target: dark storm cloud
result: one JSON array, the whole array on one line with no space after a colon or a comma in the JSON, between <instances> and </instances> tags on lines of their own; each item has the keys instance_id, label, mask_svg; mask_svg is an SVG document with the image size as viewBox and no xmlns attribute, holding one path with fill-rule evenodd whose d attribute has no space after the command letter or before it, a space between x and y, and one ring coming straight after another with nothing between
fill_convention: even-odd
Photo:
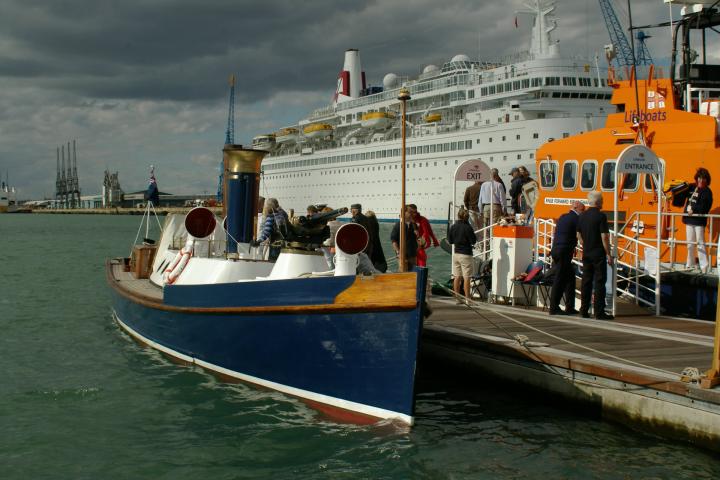
<instances>
[{"instance_id":1,"label":"dark storm cloud","mask_svg":"<svg viewBox=\"0 0 720 480\"><path fill-rule=\"evenodd\" d=\"M0 171L7 169L25 197L53 195L56 145L77 138L83 193L98 193L104 168L120 171L123 186L129 191L145 187L148 165L154 164L164 189L174 192L199 192L215 189L217 164L227 116L228 74L238 74L236 140L246 143L254 136L294 123L313 109L328 104L347 48L360 48L364 69L371 84L380 84L386 72L415 78L426 64L441 65L459 52L485 60L495 60L528 47L531 24L528 16L518 15L519 28L514 28L515 11L535 0L308 0L304 1L172 0L0 0ZM553 33L565 55L595 56L609 40L597 0L557 0L558 29ZM633 17L638 24L667 20L667 7L659 0L633 0ZM654 57L667 55L667 32L654 32L649 45ZM618 9L621 21L626 21L622 9Z\"/></svg>"},{"instance_id":2,"label":"dark storm cloud","mask_svg":"<svg viewBox=\"0 0 720 480\"><path fill-rule=\"evenodd\" d=\"M22 78L49 88L100 98L204 100L221 98L225 91L224 80L230 72L239 72L241 100L262 99L284 89L301 90L333 89L334 76L342 64L342 50L360 47L368 76L378 84L383 74L392 71L405 75L416 75L425 63L441 63L458 52L494 58L512 52L525 42L529 20L520 16L521 29L513 29L514 10L522 5L518 2L485 2L467 0L429 1L344 1L320 0L297 2L282 1L242 2L227 0L186 1L153 0L93 1L82 0L48 1L5 0L0 25L0 76ZM592 36L571 47L607 41L596 1L560 2L558 35L567 37L572 31L584 36L592 23ZM647 6L649 0L634 3Z\"/></svg>"}]
</instances>

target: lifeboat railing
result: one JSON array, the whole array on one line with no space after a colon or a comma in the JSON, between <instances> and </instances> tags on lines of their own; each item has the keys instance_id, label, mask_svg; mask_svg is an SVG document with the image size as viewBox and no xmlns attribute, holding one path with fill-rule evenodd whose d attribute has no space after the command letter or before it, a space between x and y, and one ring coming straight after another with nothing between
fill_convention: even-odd
<instances>
[{"instance_id":1,"label":"lifeboat railing","mask_svg":"<svg viewBox=\"0 0 720 480\"><path fill-rule=\"evenodd\" d=\"M642 282L647 278L649 283L654 282L654 276L643 270L640 254L642 248L654 248L652 244L643 241L635 237L619 233L616 238L619 238L618 255L615 278L613 283L619 297L645 307L654 308L658 300L655 289ZM535 248L534 257L535 261L542 261L548 269L552 267L551 251L556 225L554 220L548 219L536 218L534 223L535 237ZM578 249L579 255L572 261L576 266L582 267L581 256L582 248L579 244ZM656 218L656 212L652 212L653 218ZM576 288L576 296L580 293ZM576 273L576 279L581 277ZM575 271L580 272L580 268Z\"/></svg>"},{"instance_id":2,"label":"lifeboat railing","mask_svg":"<svg viewBox=\"0 0 720 480\"><path fill-rule=\"evenodd\" d=\"M695 113L703 113L700 111L702 102L720 97L720 88L694 87L690 84L686 85L685 98L685 103L686 111L690 112L695 111ZM693 99L695 95L697 100L696 105L693 104ZM695 105L698 108L694 110Z\"/></svg>"},{"instance_id":3,"label":"lifeboat railing","mask_svg":"<svg viewBox=\"0 0 720 480\"><path fill-rule=\"evenodd\" d=\"M642 236L645 228L656 229L657 211L641 211L632 213L618 230L617 234L611 230L611 237L617 239L618 253L614 283L618 297L631 301L638 305L654 309L660 302L660 288L655 288L655 269L659 269L661 273L687 270L686 264L687 246L695 243L679 237L675 233L683 227L682 219L686 214L679 212L662 212L661 218L663 230L658 252L654 234L651 238ZM551 250L555 229L555 222L551 219L535 219L535 260L544 262L548 266L552 266ZM705 248L710 269L718 265L720 248L720 214L693 215L707 220ZM650 251L656 251L652 265L648 265L647 258ZM581 265L581 261L573 260L575 264Z\"/></svg>"},{"instance_id":4,"label":"lifeboat railing","mask_svg":"<svg viewBox=\"0 0 720 480\"><path fill-rule=\"evenodd\" d=\"M661 248L668 253L668 260L663 264L663 268L668 271L686 270L686 263L685 258L680 258L681 253L687 254L688 245L697 243L677 238L675 234L678 230L683 228L682 218L687 214L679 212L663 212L661 216L662 224L665 231L661 238ZM707 218L705 246L708 258L708 264L710 268L718 264L719 241L718 234L720 230L720 214L696 214L692 217ZM657 212L633 212L626 222L621 231L630 228L633 232L633 237L637 238L646 224L654 225L657 217ZM660 252L660 259L664 252ZM644 219L648 219L647 223Z\"/></svg>"}]
</instances>

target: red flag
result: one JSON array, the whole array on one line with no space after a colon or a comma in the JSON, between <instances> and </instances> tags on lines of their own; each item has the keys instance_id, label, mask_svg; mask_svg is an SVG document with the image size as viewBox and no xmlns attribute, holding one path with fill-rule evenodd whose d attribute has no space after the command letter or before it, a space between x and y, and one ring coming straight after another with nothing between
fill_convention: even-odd
<instances>
[{"instance_id":1,"label":"red flag","mask_svg":"<svg viewBox=\"0 0 720 480\"><path fill-rule=\"evenodd\" d=\"M515 28L518 28L518 22L517 15L514 20L514 24Z\"/></svg>"}]
</instances>

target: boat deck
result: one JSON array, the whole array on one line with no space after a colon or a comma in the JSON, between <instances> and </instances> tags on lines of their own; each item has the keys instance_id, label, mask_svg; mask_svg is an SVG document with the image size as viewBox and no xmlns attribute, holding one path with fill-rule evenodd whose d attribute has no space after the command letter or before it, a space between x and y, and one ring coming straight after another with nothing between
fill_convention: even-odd
<instances>
[{"instance_id":1,"label":"boat deck","mask_svg":"<svg viewBox=\"0 0 720 480\"><path fill-rule=\"evenodd\" d=\"M688 367L696 367L701 374L711 367L715 323L700 320L634 315L617 316L614 321L601 321L573 316L551 316L536 309L474 303L470 306L457 304L454 299L432 297L433 315L425 321L423 336L423 352L428 355L553 392L563 396L598 404L604 416L684 433L678 435L705 444L717 445L720 438L720 388L703 389L697 383L681 381L681 373Z\"/></svg>"},{"instance_id":2,"label":"boat deck","mask_svg":"<svg viewBox=\"0 0 720 480\"><path fill-rule=\"evenodd\" d=\"M117 282L118 286L135 295L154 302L162 302L163 298L163 292L162 288L150 283L147 279L139 279L134 276L132 272L125 270L123 265L119 263L112 263L112 275Z\"/></svg>"}]
</instances>

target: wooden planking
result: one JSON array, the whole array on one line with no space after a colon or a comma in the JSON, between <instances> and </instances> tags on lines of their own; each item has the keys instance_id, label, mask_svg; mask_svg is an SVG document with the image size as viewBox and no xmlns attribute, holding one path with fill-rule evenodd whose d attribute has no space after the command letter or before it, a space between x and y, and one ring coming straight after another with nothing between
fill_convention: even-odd
<instances>
[{"instance_id":1,"label":"wooden planking","mask_svg":"<svg viewBox=\"0 0 720 480\"><path fill-rule=\"evenodd\" d=\"M619 317L613 322L601 322L565 316L552 316L529 309L517 309L499 308L502 313L548 333L600 351L635 362L679 373L686 367L693 366L703 370L709 368L712 357L712 332L715 325L711 322L703 323L664 317ZM435 298L432 302L434 314L426 323L427 327L437 326L454 328L469 332L498 337L498 341L517 334L527 335L530 341L547 343L549 347L563 351L570 357L577 354L608 360L605 356L562 341L520 325L495 312L479 309L481 315L464 306L455 305L454 301Z\"/></svg>"},{"instance_id":2,"label":"wooden planking","mask_svg":"<svg viewBox=\"0 0 720 480\"><path fill-rule=\"evenodd\" d=\"M408 273L395 273L390 275L358 276L350 287L336 296L334 304L339 305L358 304L389 305L407 309L415 308L416 304L417 274L410 272Z\"/></svg>"}]
</instances>

